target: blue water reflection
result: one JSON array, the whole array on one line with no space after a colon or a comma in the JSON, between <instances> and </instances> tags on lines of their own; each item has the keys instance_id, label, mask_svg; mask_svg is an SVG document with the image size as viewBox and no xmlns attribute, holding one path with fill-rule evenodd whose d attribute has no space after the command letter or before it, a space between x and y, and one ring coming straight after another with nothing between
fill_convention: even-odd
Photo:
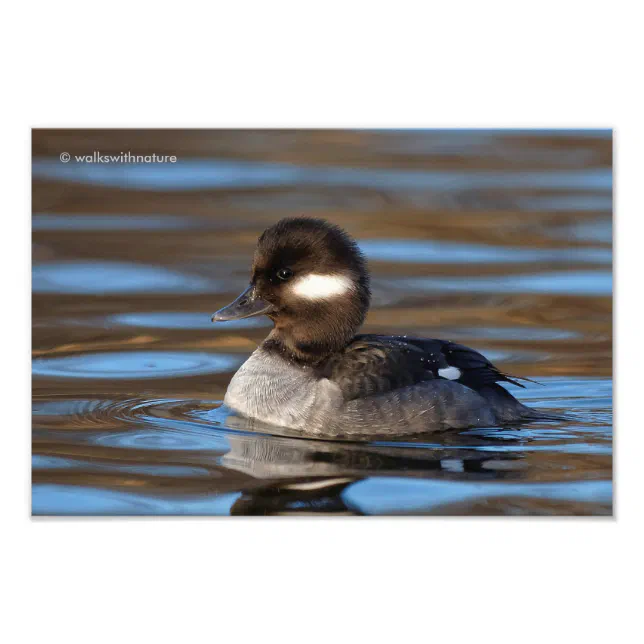
<instances>
[{"instance_id":1,"label":"blue water reflection","mask_svg":"<svg viewBox=\"0 0 644 644\"><path fill-rule=\"evenodd\" d=\"M35 358L32 362L32 374L39 377L60 378L92 378L121 379L162 378L172 376L188 376L213 373L224 373L236 368L244 361L244 355L167 351L129 351L121 352L87 353L61 357L51 357Z\"/></svg>"},{"instance_id":2,"label":"blue water reflection","mask_svg":"<svg viewBox=\"0 0 644 644\"><path fill-rule=\"evenodd\" d=\"M427 292L439 292L443 291L493 293L511 293L516 292L529 293L562 294L574 296L591 295L612 295L612 273L600 271L579 271L559 272L509 275L486 277L472 277L465 280L461 278L441 277L401 278L397 280L378 280L378 285Z\"/></svg>"},{"instance_id":3,"label":"blue water reflection","mask_svg":"<svg viewBox=\"0 0 644 644\"><path fill-rule=\"evenodd\" d=\"M489 171L475 171L371 169L348 167L321 167L211 159L181 159L177 163L145 164L101 164L72 162L65 164L56 159L35 158L32 165L33 174L36 178L86 182L92 184L143 190L153 189L162 191L233 188L279 187L294 185L347 186L381 189L393 189L458 191L488 188L593 189L610 190L612 186L612 173L610 169L518 171L512 173Z\"/></svg>"},{"instance_id":4,"label":"blue water reflection","mask_svg":"<svg viewBox=\"0 0 644 644\"><path fill-rule=\"evenodd\" d=\"M452 243L441 240L385 239L360 240L360 247L369 260L410 263L453 263L457 264L470 263L516 263L555 262L612 263L612 252L610 248L579 247L575 248L526 248L458 243Z\"/></svg>"},{"instance_id":5,"label":"blue water reflection","mask_svg":"<svg viewBox=\"0 0 644 644\"><path fill-rule=\"evenodd\" d=\"M39 515L156 515L160 514L171 515L226 515L230 513L230 509L241 493L235 493L194 498L179 497L175 499L162 499L135 493L101 489L84 489L80 495L76 486L35 484L32 491L32 513Z\"/></svg>"},{"instance_id":6,"label":"blue water reflection","mask_svg":"<svg viewBox=\"0 0 644 644\"><path fill-rule=\"evenodd\" d=\"M212 311L210 312L149 312L118 314L110 317L109 322L129 326L168 329L207 329L216 332L225 332L229 330L270 327L272 322L266 317L253 318L224 322L215 324L211 321Z\"/></svg>"},{"instance_id":7,"label":"blue water reflection","mask_svg":"<svg viewBox=\"0 0 644 644\"><path fill-rule=\"evenodd\" d=\"M97 294L167 292L205 292L216 291L220 283L198 276L186 275L161 267L123 262L91 261L79 261L49 262L35 264L32 268L32 291L38 293Z\"/></svg>"},{"instance_id":8,"label":"blue water reflection","mask_svg":"<svg viewBox=\"0 0 644 644\"><path fill-rule=\"evenodd\" d=\"M610 503L612 496L612 485L610 481L588 481L568 483L537 483L527 484L497 483L413 480L413 479L372 477L348 487L342 494L349 507L356 507L364 514L401 514L436 510L451 503L464 504L471 501L501 497L506 499L516 497L568 500L593 503Z\"/></svg>"},{"instance_id":9,"label":"blue water reflection","mask_svg":"<svg viewBox=\"0 0 644 644\"><path fill-rule=\"evenodd\" d=\"M51 214L34 214L32 218L32 231L95 231L146 230L154 231L199 228L205 223L196 218L168 215L89 215L77 214L73 215Z\"/></svg>"}]
</instances>

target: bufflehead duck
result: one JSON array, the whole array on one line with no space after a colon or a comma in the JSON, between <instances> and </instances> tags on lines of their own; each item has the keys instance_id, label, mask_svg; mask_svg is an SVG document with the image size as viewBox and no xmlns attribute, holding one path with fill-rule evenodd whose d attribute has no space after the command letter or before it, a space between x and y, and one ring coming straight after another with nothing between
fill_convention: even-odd
<instances>
[{"instance_id":1,"label":"bufflehead duck","mask_svg":"<svg viewBox=\"0 0 644 644\"><path fill-rule=\"evenodd\" d=\"M490 426L544 417L518 402L499 382L524 386L502 372L477 351L450 341L402 336L356 335L370 305L369 276L365 258L352 238L339 227L320 219L287 217L260 235L253 259L250 285L235 301L213 314L213 321L226 321L266 315L274 322L274 330L232 377L223 403L242 417L322 438L415 434L447 429Z\"/></svg>"}]
</instances>

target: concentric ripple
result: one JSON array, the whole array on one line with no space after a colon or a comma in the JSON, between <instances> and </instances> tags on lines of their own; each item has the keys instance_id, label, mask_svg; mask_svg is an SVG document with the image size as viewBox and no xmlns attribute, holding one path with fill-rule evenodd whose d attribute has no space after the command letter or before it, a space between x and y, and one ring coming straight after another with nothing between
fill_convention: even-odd
<instances>
[{"instance_id":1,"label":"concentric ripple","mask_svg":"<svg viewBox=\"0 0 644 644\"><path fill-rule=\"evenodd\" d=\"M49 436L56 431L75 431L75 440L91 444L131 449L176 450L213 450L226 451L229 447L224 435L217 429L222 428L228 412L215 413L221 405L220 401L161 398L79 399L62 397L54 400L35 400L33 406L34 432L36 436L44 429Z\"/></svg>"},{"instance_id":2,"label":"concentric ripple","mask_svg":"<svg viewBox=\"0 0 644 644\"><path fill-rule=\"evenodd\" d=\"M90 353L60 357L49 357L37 358L32 361L32 372L33 376L60 378L121 379L162 378L172 376L188 376L229 372L239 366L243 362L244 356L231 354L178 352L174 351L155 352L149 351Z\"/></svg>"}]
</instances>

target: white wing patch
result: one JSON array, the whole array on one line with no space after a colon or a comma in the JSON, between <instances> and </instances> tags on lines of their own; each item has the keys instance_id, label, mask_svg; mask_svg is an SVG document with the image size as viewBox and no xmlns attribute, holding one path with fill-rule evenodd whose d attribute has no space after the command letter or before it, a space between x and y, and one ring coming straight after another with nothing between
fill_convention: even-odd
<instances>
[{"instance_id":1,"label":"white wing patch","mask_svg":"<svg viewBox=\"0 0 644 644\"><path fill-rule=\"evenodd\" d=\"M461 372L458 368L451 366L438 370L438 375L446 379L453 380L457 380L461 377Z\"/></svg>"},{"instance_id":2,"label":"white wing patch","mask_svg":"<svg viewBox=\"0 0 644 644\"><path fill-rule=\"evenodd\" d=\"M296 295L309 299L320 299L327 298L343 294L353 289L353 283L351 279L342 275L309 274L296 280L292 286L292 292Z\"/></svg>"},{"instance_id":3,"label":"white wing patch","mask_svg":"<svg viewBox=\"0 0 644 644\"><path fill-rule=\"evenodd\" d=\"M451 459L440 459L441 468L451 472L458 472L460 473L465 471L463 459Z\"/></svg>"}]
</instances>

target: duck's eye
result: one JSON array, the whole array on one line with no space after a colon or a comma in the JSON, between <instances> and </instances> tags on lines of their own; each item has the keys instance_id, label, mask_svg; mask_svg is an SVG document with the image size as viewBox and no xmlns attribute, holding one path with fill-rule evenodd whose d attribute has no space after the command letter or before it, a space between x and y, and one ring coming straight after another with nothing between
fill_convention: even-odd
<instances>
[{"instance_id":1,"label":"duck's eye","mask_svg":"<svg viewBox=\"0 0 644 644\"><path fill-rule=\"evenodd\" d=\"M289 279L293 276L293 272L291 269L287 268L283 268L278 270L276 274L279 280L285 281Z\"/></svg>"}]
</instances>

